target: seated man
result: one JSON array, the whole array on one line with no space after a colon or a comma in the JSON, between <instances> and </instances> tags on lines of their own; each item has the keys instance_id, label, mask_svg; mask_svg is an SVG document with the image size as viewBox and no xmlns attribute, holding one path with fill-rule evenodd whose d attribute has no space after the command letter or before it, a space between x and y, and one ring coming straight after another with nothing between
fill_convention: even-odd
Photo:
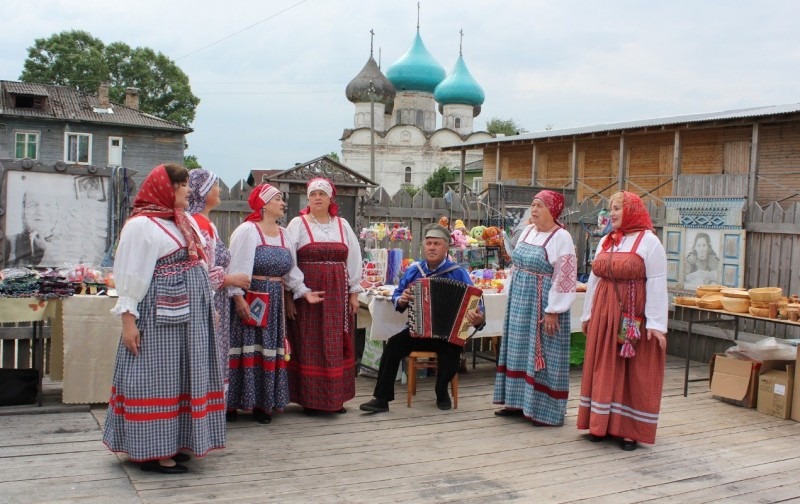
<instances>
[{"instance_id":1,"label":"seated man","mask_svg":"<svg viewBox=\"0 0 800 504\"><path fill-rule=\"evenodd\" d=\"M360 405L361 411L374 412L385 412L389 410L389 402L394 399L394 384L401 361L413 351L432 351L438 354L438 365L436 386L437 408L448 411L452 405L447 386L458 371L463 347L440 339L411 337L407 325L403 330L390 338L385 347L381 358L373 400ZM437 277L453 279L467 284L472 285L469 275L465 270L447 259L451 235L448 229L438 224L432 224L425 228L423 247L425 260L409 267L393 294L392 300L397 311L404 312L414 298L409 287L414 281L426 277ZM485 317L481 307L467 313L467 318L471 324L479 328L483 327Z\"/></svg>"}]
</instances>

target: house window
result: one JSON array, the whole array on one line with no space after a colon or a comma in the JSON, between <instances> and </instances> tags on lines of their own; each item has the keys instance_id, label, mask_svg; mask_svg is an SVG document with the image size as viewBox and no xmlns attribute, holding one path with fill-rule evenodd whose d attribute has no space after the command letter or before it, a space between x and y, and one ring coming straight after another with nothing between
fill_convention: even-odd
<instances>
[{"instance_id":1,"label":"house window","mask_svg":"<svg viewBox=\"0 0 800 504\"><path fill-rule=\"evenodd\" d=\"M34 160L38 159L38 155L39 133L31 132L17 132L15 135L15 158L18 159L29 158Z\"/></svg>"},{"instance_id":2,"label":"house window","mask_svg":"<svg viewBox=\"0 0 800 504\"><path fill-rule=\"evenodd\" d=\"M27 108L38 109L42 110L44 107L46 97L41 96L25 95L15 95L14 104L15 108Z\"/></svg>"},{"instance_id":3,"label":"house window","mask_svg":"<svg viewBox=\"0 0 800 504\"><path fill-rule=\"evenodd\" d=\"M80 133L65 133L65 161L69 163L80 164L91 164L91 153L92 135Z\"/></svg>"},{"instance_id":4,"label":"house window","mask_svg":"<svg viewBox=\"0 0 800 504\"><path fill-rule=\"evenodd\" d=\"M412 181L411 167L405 167L405 174L404 179L405 183L410 184Z\"/></svg>"},{"instance_id":5,"label":"house window","mask_svg":"<svg viewBox=\"0 0 800 504\"><path fill-rule=\"evenodd\" d=\"M473 192L477 193L481 192L483 188L482 181L482 177L474 177L472 181L472 188Z\"/></svg>"},{"instance_id":6,"label":"house window","mask_svg":"<svg viewBox=\"0 0 800 504\"><path fill-rule=\"evenodd\" d=\"M461 118L457 117L456 116L454 125L455 129L457 129L461 128Z\"/></svg>"}]
</instances>

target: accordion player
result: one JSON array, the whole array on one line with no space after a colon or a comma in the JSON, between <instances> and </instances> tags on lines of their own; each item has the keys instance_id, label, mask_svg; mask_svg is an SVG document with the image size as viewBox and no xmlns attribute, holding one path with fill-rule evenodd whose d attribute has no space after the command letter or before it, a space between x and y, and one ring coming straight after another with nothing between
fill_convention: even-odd
<instances>
[{"instance_id":1,"label":"accordion player","mask_svg":"<svg viewBox=\"0 0 800 504\"><path fill-rule=\"evenodd\" d=\"M410 285L414 301L409 304L409 330L411 337L440 339L456 345L463 346L470 335L471 324L466 313L477 309L482 296L481 289L453 279L432 277L419 279Z\"/></svg>"}]
</instances>

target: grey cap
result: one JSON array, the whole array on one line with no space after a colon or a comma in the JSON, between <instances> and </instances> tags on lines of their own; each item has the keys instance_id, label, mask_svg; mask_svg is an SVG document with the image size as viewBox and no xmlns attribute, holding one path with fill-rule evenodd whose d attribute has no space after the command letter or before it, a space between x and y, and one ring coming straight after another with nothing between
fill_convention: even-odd
<instances>
[{"instance_id":1,"label":"grey cap","mask_svg":"<svg viewBox=\"0 0 800 504\"><path fill-rule=\"evenodd\" d=\"M449 245L451 238L451 234L449 229L439 224L431 224L426 226L424 236L426 238L438 238L446 240Z\"/></svg>"}]
</instances>

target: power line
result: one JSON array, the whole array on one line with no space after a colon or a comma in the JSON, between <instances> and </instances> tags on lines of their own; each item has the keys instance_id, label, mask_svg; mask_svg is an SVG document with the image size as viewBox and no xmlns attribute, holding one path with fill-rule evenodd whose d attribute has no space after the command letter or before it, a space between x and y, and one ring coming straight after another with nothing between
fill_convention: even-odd
<instances>
[{"instance_id":1,"label":"power line","mask_svg":"<svg viewBox=\"0 0 800 504\"><path fill-rule=\"evenodd\" d=\"M217 44L244 32L254 27L278 16L304 3L309 0L302 0L287 8L259 21L240 30L211 43L198 49L188 53L175 59L177 61L202 51Z\"/></svg>"}]
</instances>

